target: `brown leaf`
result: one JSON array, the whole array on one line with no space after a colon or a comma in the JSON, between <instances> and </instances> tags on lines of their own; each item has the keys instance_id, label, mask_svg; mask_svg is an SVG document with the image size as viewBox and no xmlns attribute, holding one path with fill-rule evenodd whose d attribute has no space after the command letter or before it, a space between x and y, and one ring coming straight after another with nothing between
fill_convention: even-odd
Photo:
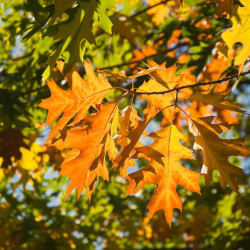
<instances>
[{"instance_id":1,"label":"brown leaf","mask_svg":"<svg viewBox=\"0 0 250 250\"><path fill-rule=\"evenodd\" d=\"M220 184L224 190L228 183L236 193L238 190L238 186L235 180L235 178L239 176L244 175L243 170L228 162L228 157L233 156L245 156L250 153L250 149L247 149L244 145L244 139L241 138L237 139L221 139L219 135L233 126L226 123L215 124L211 124L215 117L209 116L210 117L192 118L190 120L190 130L195 137L195 142L194 149L202 148L204 152L204 160L202 169L205 179L207 185L209 185L212 180L212 174L213 170L217 170L220 175Z\"/></svg>"},{"instance_id":2,"label":"brown leaf","mask_svg":"<svg viewBox=\"0 0 250 250\"><path fill-rule=\"evenodd\" d=\"M190 96L189 99L190 100L200 101L201 102L212 105L218 108L225 109L241 113L245 113L245 111L239 109L240 105L238 104L232 103L228 101L225 100L225 98L229 93L229 91L223 91L221 92L209 94L201 92L197 92Z\"/></svg>"},{"instance_id":3,"label":"brown leaf","mask_svg":"<svg viewBox=\"0 0 250 250\"><path fill-rule=\"evenodd\" d=\"M12 165L11 157L12 158L14 156L15 160L19 160L21 157L20 147L29 148L24 142L24 137L21 131L17 129L13 129L9 128L0 132L0 157L3 157L3 161L1 165L1 168L7 168Z\"/></svg>"},{"instance_id":4,"label":"brown leaf","mask_svg":"<svg viewBox=\"0 0 250 250\"><path fill-rule=\"evenodd\" d=\"M231 14L233 10L233 6L234 0L213 0L211 1L217 4L216 12L215 12L219 17L223 17L222 16L227 14Z\"/></svg>"}]
</instances>

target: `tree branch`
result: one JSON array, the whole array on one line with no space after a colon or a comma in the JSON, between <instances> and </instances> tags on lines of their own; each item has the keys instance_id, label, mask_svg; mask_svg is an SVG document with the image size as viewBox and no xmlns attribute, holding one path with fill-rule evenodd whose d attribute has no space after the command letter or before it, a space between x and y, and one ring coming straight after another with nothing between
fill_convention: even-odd
<instances>
[{"instance_id":1,"label":"tree branch","mask_svg":"<svg viewBox=\"0 0 250 250\"><path fill-rule=\"evenodd\" d=\"M132 61L125 63L118 64L106 67L100 68L98 69L101 70L105 70L114 68L119 67L125 66L127 65L136 64L140 62L145 59L156 56L161 53L159 52L156 53L149 56L147 56L141 59L136 61ZM163 54L170 52L174 50L179 47L184 46L189 44L186 42L182 42L184 43L179 43L177 44L173 47L161 52Z\"/></svg>"},{"instance_id":2,"label":"tree branch","mask_svg":"<svg viewBox=\"0 0 250 250\"><path fill-rule=\"evenodd\" d=\"M245 72L242 73L238 75L238 74L233 75L223 78L219 80L206 82L199 82L201 83L187 85L176 88L171 89L169 90L158 92L137 92L137 90L132 91L128 91L132 94L141 95L151 95L164 94L169 93L175 91L179 91L183 89L190 88L198 87L200 86L204 86L208 85L221 83L225 81L230 80L234 78L238 78L240 76L244 76L250 73L250 69L249 71Z\"/></svg>"},{"instance_id":3,"label":"tree branch","mask_svg":"<svg viewBox=\"0 0 250 250\"><path fill-rule=\"evenodd\" d=\"M164 94L169 93L175 91L180 91L181 89L198 87L199 86L205 86L207 85L221 83L225 81L230 80L234 78L238 78L240 76L244 76L250 73L250 69L249 71L241 73L242 74L237 74L226 77L219 80L207 82L201 82L196 84L183 86L160 92L137 92L137 90L128 90L127 94L128 93L138 95L151 95L156 94L154 95L160 94ZM26 95L37 91L46 87L46 85L34 89L20 94L21 95L16 96L18 99L18 97L22 97ZM250 81L245 81L247 82L243 82L242 84L244 83L249 84L250 82ZM103 68L99 70L107 69L108 68ZM110 67L114 67L116 66L112 66ZM123 65L125 65L124 63Z\"/></svg>"},{"instance_id":4,"label":"tree branch","mask_svg":"<svg viewBox=\"0 0 250 250\"><path fill-rule=\"evenodd\" d=\"M169 1L172 1L170 0L165 0L163 1L148 7L137 12L135 14L131 15L132 18L137 16L153 8L157 6L165 3Z\"/></svg>"}]
</instances>

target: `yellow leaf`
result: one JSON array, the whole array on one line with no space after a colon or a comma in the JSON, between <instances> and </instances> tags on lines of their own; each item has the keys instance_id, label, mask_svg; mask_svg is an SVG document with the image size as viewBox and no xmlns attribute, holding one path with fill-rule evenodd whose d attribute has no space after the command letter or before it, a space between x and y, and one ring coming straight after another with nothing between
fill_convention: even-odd
<instances>
[{"instance_id":1,"label":"yellow leaf","mask_svg":"<svg viewBox=\"0 0 250 250\"><path fill-rule=\"evenodd\" d=\"M20 153L21 151L22 155L19 165L20 163L20 167L27 170L33 171L39 168L39 164L41 161L41 157L38 155L41 151L42 153L42 147L38 144L34 142L34 143L31 145L30 150L23 147L20 148Z\"/></svg>"},{"instance_id":2,"label":"yellow leaf","mask_svg":"<svg viewBox=\"0 0 250 250\"><path fill-rule=\"evenodd\" d=\"M4 170L2 169L0 169L0 182L4 176Z\"/></svg>"},{"instance_id":3,"label":"yellow leaf","mask_svg":"<svg viewBox=\"0 0 250 250\"><path fill-rule=\"evenodd\" d=\"M233 23L233 24L232 28L226 31L222 34L222 37L229 49L228 54L236 42L240 42L242 44L242 48L238 55L237 55L234 63L239 66L239 73L241 73L244 63L246 60L250 55L250 45L249 41L250 33L250 0L241 0L241 3L245 6L243 7L238 6L240 5L235 6L233 12L231 19L230 19Z\"/></svg>"},{"instance_id":4,"label":"yellow leaf","mask_svg":"<svg viewBox=\"0 0 250 250\"><path fill-rule=\"evenodd\" d=\"M42 220L43 216L41 215L39 215L35 217L35 221L37 222L40 222Z\"/></svg>"},{"instance_id":5,"label":"yellow leaf","mask_svg":"<svg viewBox=\"0 0 250 250\"><path fill-rule=\"evenodd\" d=\"M169 10L167 5L166 3L155 7L147 11L147 14L152 15L153 15L152 21L157 25L159 25L165 21L165 20L169 15ZM154 5L163 1L159 0L147 0L147 1L149 5L150 6Z\"/></svg>"}]
</instances>

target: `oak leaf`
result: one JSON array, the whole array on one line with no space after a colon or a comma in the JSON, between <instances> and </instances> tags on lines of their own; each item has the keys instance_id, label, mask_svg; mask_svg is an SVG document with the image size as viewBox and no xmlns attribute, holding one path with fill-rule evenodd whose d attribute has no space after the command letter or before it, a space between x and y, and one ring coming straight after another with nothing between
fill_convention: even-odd
<instances>
[{"instance_id":1,"label":"oak leaf","mask_svg":"<svg viewBox=\"0 0 250 250\"><path fill-rule=\"evenodd\" d=\"M88 116L83 120L78 123L76 129L65 131L61 131L62 135L53 145L56 146L59 150L72 148L71 151L67 154L65 159L61 166L60 175L65 175L70 176L71 182L66 191L66 198L72 192L74 188L78 189L78 198L86 185L90 193L94 189L90 187L96 180L99 175L108 181L107 173L107 169L105 161L106 151L114 155L115 145L110 145L112 130L112 125L116 111L118 105L112 104L107 105L97 105L97 113L94 113Z\"/></svg>"},{"instance_id":2,"label":"oak leaf","mask_svg":"<svg viewBox=\"0 0 250 250\"><path fill-rule=\"evenodd\" d=\"M141 119L138 115L136 110L131 106L127 107L121 111L122 115L122 116L119 121L120 123L120 129L118 133L115 137L115 141L116 145L121 147L121 149L124 149L130 142L131 144L131 138L129 138L129 135L136 125L137 126L138 126L138 122L142 120ZM135 163L134 159L127 158L129 159L125 160L124 165L120 167L120 173L123 177L127 175L128 168L131 166L136 167L136 163ZM119 162L119 159L115 159L114 163L115 162ZM133 150L130 154L130 156L133 152Z\"/></svg>"},{"instance_id":3,"label":"oak leaf","mask_svg":"<svg viewBox=\"0 0 250 250\"><path fill-rule=\"evenodd\" d=\"M236 112L245 113L245 111L239 109L240 107L240 105L235 103L232 103L224 99L229 93L230 91L221 91L223 92L211 93L211 94L209 93L197 92L193 94L189 97L189 100L193 100L201 102L212 105L218 108L230 110Z\"/></svg>"},{"instance_id":4,"label":"oak leaf","mask_svg":"<svg viewBox=\"0 0 250 250\"><path fill-rule=\"evenodd\" d=\"M175 126L169 126L151 134L148 136L155 140L150 146L141 147L136 149L135 158L139 154L147 156L152 159L147 166L133 173L128 175L129 185L127 192L127 195L138 192L141 188L147 184L153 184L157 185L155 192L147 207L149 210L149 214L152 215L159 210L163 209L167 221L170 226L173 216L173 209L175 208L182 209L182 201L176 191L176 186L179 184L183 186L188 190L200 194L199 179L201 175L185 168L179 163L180 159L186 158L187 159L193 159L192 151L180 144L179 141L184 136L179 132Z\"/></svg>"},{"instance_id":5,"label":"oak leaf","mask_svg":"<svg viewBox=\"0 0 250 250\"><path fill-rule=\"evenodd\" d=\"M112 23L107 14L107 9L115 9L115 1L111 0L107 1L103 0L79 1L75 1L69 0L68 2L64 0L65 1L55 1L55 12L51 20L52 24L57 16L62 14L65 10L69 18L48 27L45 26L47 29L45 36L53 37L54 40L60 41L60 45L56 49L49 57L47 61L48 66L43 74L43 81L47 80L50 75L57 60L62 59L67 63L67 70L70 70L75 62L83 62L83 57L87 44L95 44L94 28L98 27L111 34ZM78 2L72 8L68 9L74 2Z\"/></svg>"},{"instance_id":6,"label":"oak leaf","mask_svg":"<svg viewBox=\"0 0 250 250\"><path fill-rule=\"evenodd\" d=\"M145 132L146 127L155 115L156 115L157 111L153 109L148 108L143 111L144 117L143 121L137 114L136 109L130 108L124 111L124 119L120 118L121 125L120 136L116 140L117 145L121 146L121 150L114 161L114 166L117 166L118 170L119 168L122 176L126 176L128 167L131 166L135 166L134 160L131 160L131 157L134 152L135 147L140 145L139 139ZM127 131L125 131L128 123Z\"/></svg>"},{"instance_id":7,"label":"oak leaf","mask_svg":"<svg viewBox=\"0 0 250 250\"><path fill-rule=\"evenodd\" d=\"M131 61L133 62L133 61L137 62L145 58L150 56L155 55L157 54L157 50L158 44L150 44L148 45L143 45L141 46L141 50L136 49L133 51L134 57ZM135 64L130 64L129 68L134 68L136 66L136 62Z\"/></svg>"},{"instance_id":8,"label":"oak leaf","mask_svg":"<svg viewBox=\"0 0 250 250\"><path fill-rule=\"evenodd\" d=\"M240 5L235 6L233 12L231 19L230 19L233 23L233 24L232 28L226 31L222 34L222 37L225 42L229 48L228 53L230 53L230 51L233 47L235 43L239 42L242 44L242 48L238 55L236 57L234 64L239 66L239 73L241 72L245 61L250 55L250 46L249 42L250 32L250 1L248 0L241 0L241 3L245 6L243 7L238 6Z\"/></svg>"},{"instance_id":9,"label":"oak leaf","mask_svg":"<svg viewBox=\"0 0 250 250\"><path fill-rule=\"evenodd\" d=\"M73 5L76 1L74 0L56 0L54 1L55 9L53 15L50 22L53 24L56 19L56 18L61 17L62 14Z\"/></svg>"},{"instance_id":10,"label":"oak leaf","mask_svg":"<svg viewBox=\"0 0 250 250\"><path fill-rule=\"evenodd\" d=\"M136 193L147 184L153 184L157 186L154 194L148 206L150 216L162 208L169 225L172 221L174 208L182 209L182 201L176 190L176 185L181 185L190 191L200 193L199 180L200 174L184 168L179 161L183 159L194 159L191 150L182 145L179 140L184 138L174 125L176 112L181 120L189 115L181 106L182 101L192 101L197 110L197 115L201 109L199 104L204 102L204 111L210 114L214 111L208 108L210 104L215 108L224 110L244 113L238 104L233 104L224 99L229 92L224 89L210 88L206 91L194 93L190 86L196 82L190 71L176 77L176 64L169 68L165 68L165 64L159 65L152 61L147 61L148 68L130 77L120 74L104 71L102 73L108 74L116 78L131 79L147 74L151 79L140 86L131 90L122 89L126 92L119 100L117 104L102 104L104 98L111 86L100 73L97 78L90 64L84 63L88 80L84 81L74 69L70 73L64 74L64 63L58 62L57 68L64 76L69 86L68 90L63 90L53 82L49 82L51 97L43 101L40 106L49 110L47 124L50 125L59 118L48 139L58 150L66 150L66 157L61 166L60 175L66 175L72 180L66 192L66 198L76 187L79 197L85 186L88 198L90 199L98 178L101 177L105 180L109 181L109 173L105 160L107 155L122 176L126 176L130 166L136 166L135 160L142 157L149 162L145 167L128 175L129 184L127 194ZM204 175L207 186L212 180L212 170L217 170L220 175L220 181L223 188L228 184L237 192L237 184L235 180L237 176L243 175L243 171L228 162L228 157L233 155L246 156L250 150L244 147L244 139L223 139L218 136L232 126L225 123L213 124L214 117L195 117L190 119L190 130L195 138L194 149L204 148L204 165L201 171ZM146 100L147 106L143 111L143 115L139 116L136 109L131 105L121 111L120 128L117 133L118 121L118 106L128 94L138 95L137 100ZM147 135L146 128L159 112L163 113L165 120L165 128ZM151 144L145 147L140 141L142 135L146 135L155 141ZM72 126L71 130L65 130L66 125ZM182 126L179 121L177 125Z\"/></svg>"},{"instance_id":11,"label":"oak leaf","mask_svg":"<svg viewBox=\"0 0 250 250\"><path fill-rule=\"evenodd\" d=\"M224 190L228 183L236 193L238 190L238 186L235 179L238 176L244 175L243 170L235 166L228 161L228 157L233 156L245 156L250 153L250 150L244 146L244 139L241 138L237 139L221 139L219 135L233 126L226 123L213 124L214 116L208 116L210 117L192 118L190 120L190 130L193 134L195 138L195 142L194 147L195 150L202 148L204 153L204 160L202 169L202 173L204 174L206 184L209 185L213 178L212 175L213 170L218 170L220 177L220 184Z\"/></svg>"},{"instance_id":12,"label":"oak leaf","mask_svg":"<svg viewBox=\"0 0 250 250\"><path fill-rule=\"evenodd\" d=\"M142 94L136 99L139 100L146 100L150 108L156 110L153 112L158 112L161 110L168 125L169 123L170 125L172 118L174 109L172 108L171 107L175 101L173 93L167 93L163 94L159 94L155 95L148 94ZM138 93L143 92L149 93L152 92L162 92L167 90L163 85L153 80L149 80L149 81L143 83L137 91Z\"/></svg>"},{"instance_id":13,"label":"oak leaf","mask_svg":"<svg viewBox=\"0 0 250 250\"><path fill-rule=\"evenodd\" d=\"M171 89L175 87L180 79L181 81L182 76L175 76L175 75L177 68L176 64L168 68L165 67L166 63L161 64L163 65L158 65L158 64L151 60L148 60L146 65L150 68L155 68L158 70L147 73L154 79L154 80L162 85L167 89Z\"/></svg>"},{"instance_id":14,"label":"oak leaf","mask_svg":"<svg viewBox=\"0 0 250 250\"><path fill-rule=\"evenodd\" d=\"M180 7L182 5L183 7L183 4L184 0L180 0L170 1L165 2L161 0L147 0L149 6L154 6L154 7L148 10L146 14L153 15L152 20L156 25L161 25L159 24L164 23L165 19L169 16L170 10L168 7L168 6L172 8L173 9Z\"/></svg>"},{"instance_id":15,"label":"oak leaf","mask_svg":"<svg viewBox=\"0 0 250 250\"><path fill-rule=\"evenodd\" d=\"M77 71L74 69L69 73L65 77L68 82L69 86L69 90L63 90L53 81L48 81L48 86L51 92L51 96L41 102L38 106L48 110L48 116L45 125L50 125L62 114L57 123L51 130L47 142L49 142L59 134L59 130L62 130L71 119L74 118L74 121L72 123L73 125L80 121L80 120L84 119L90 107L96 104L100 104L104 98L111 86L104 78L100 73L97 78L91 65L85 61L84 64L87 76L87 80L85 81L81 78ZM62 61L58 62L58 68L62 73L64 65Z\"/></svg>"}]
</instances>

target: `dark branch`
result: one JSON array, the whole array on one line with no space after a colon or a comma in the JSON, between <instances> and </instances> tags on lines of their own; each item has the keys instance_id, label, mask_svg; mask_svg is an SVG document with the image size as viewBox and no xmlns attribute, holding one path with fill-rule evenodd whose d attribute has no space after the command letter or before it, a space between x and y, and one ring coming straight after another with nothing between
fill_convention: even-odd
<instances>
[{"instance_id":1,"label":"dark branch","mask_svg":"<svg viewBox=\"0 0 250 250\"><path fill-rule=\"evenodd\" d=\"M230 80L234 78L238 78L240 76L244 76L250 73L250 69L249 71L245 72L242 73L238 75L238 74L233 75L223 78L219 80L206 82L199 82L201 83L187 85L176 88L171 89L169 90L158 92L137 92L137 90L131 91L133 90L129 91L131 94L142 95L153 95L171 93L169 92L177 91L177 92L183 89L189 88L193 88L201 86L205 86L208 85L221 83L225 81Z\"/></svg>"},{"instance_id":2,"label":"dark branch","mask_svg":"<svg viewBox=\"0 0 250 250\"><path fill-rule=\"evenodd\" d=\"M201 82L196 84L183 86L176 88L160 92L137 92L137 90L131 91L133 90L128 90L128 93L132 94L141 95L163 94L169 93L175 91L180 91L181 89L198 87L199 86L204 86L208 85L221 83L225 81L230 80L234 78L238 78L240 76L244 76L250 73L250 69L249 71L241 73L242 74L237 74L226 77L219 80L207 82ZM38 88L22 93L15 97L22 97L28 94L30 94L46 87L46 85L45 85ZM244 82L241 83L248 84L250 83L249 81L248 81ZM103 68L99 70L107 69L108 68Z\"/></svg>"}]
</instances>

